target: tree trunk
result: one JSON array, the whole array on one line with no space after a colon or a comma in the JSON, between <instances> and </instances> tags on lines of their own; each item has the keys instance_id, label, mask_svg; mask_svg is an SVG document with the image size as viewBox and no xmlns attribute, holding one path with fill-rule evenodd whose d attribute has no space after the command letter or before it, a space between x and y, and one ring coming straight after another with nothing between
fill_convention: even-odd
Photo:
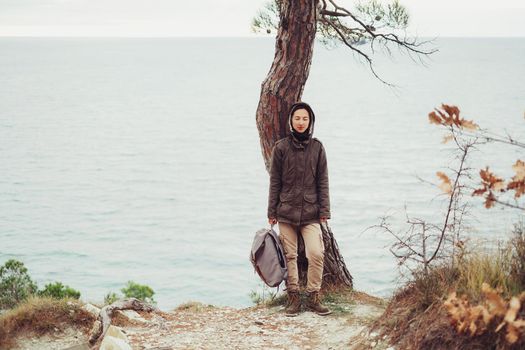
<instances>
[{"instance_id":1,"label":"tree trunk","mask_svg":"<svg viewBox=\"0 0 525 350\"><path fill-rule=\"evenodd\" d=\"M285 0L281 2L279 29L277 33L274 59L268 75L262 84L260 99L256 114L256 120L259 133L263 157L267 170L269 172L271 152L274 143L288 134L287 121L287 113L292 104L300 100L308 76L313 54L313 48L316 30L316 8L318 0Z\"/></svg>"},{"instance_id":2,"label":"tree trunk","mask_svg":"<svg viewBox=\"0 0 525 350\"><path fill-rule=\"evenodd\" d=\"M260 99L256 114L256 118L263 158L268 172L270 167L271 150L275 142L289 134L287 123L288 117L287 113L293 103L300 101L309 72L313 54L313 48L315 40L318 0L281 0L279 29L276 38L275 54L273 62L269 72L262 84ZM348 287L352 287L352 277L348 271L340 253L332 232L327 225L322 225L323 239L325 246L325 259L322 289ZM298 233L298 264L300 285L306 285L307 263L302 236Z\"/></svg>"},{"instance_id":3,"label":"tree trunk","mask_svg":"<svg viewBox=\"0 0 525 350\"><path fill-rule=\"evenodd\" d=\"M339 251L338 245L328 224L321 224L323 235L323 240L325 249L324 266L322 286L321 285L322 290L336 289L344 287L353 287L353 278L347 268L343 258ZM298 244L298 251L299 249L298 260L299 280L301 286L306 287L307 279L307 271L308 265L304 250L304 241L301 235L299 235Z\"/></svg>"}]
</instances>

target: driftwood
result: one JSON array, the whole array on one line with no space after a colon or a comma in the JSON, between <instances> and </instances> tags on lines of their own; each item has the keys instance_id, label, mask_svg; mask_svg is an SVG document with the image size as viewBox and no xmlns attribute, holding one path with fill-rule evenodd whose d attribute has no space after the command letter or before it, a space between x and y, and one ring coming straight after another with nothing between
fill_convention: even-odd
<instances>
[{"instance_id":1,"label":"driftwood","mask_svg":"<svg viewBox=\"0 0 525 350\"><path fill-rule=\"evenodd\" d=\"M111 324L111 319L115 310L123 310L148 311L148 312L155 311L160 311L156 307L152 305L135 298L129 298L125 299L119 300L109 305L103 307L100 312L97 321L95 321L89 340L90 345L94 346L98 340L103 339L108 329Z\"/></svg>"}]
</instances>

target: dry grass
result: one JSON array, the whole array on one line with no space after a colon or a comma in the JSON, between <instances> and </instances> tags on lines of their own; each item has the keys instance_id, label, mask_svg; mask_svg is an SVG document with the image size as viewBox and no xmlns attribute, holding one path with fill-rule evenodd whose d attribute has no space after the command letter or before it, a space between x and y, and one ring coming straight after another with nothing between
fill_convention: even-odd
<instances>
[{"instance_id":1,"label":"dry grass","mask_svg":"<svg viewBox=\"0 0 525 350\"><path fill-rule=\"evenodd\" d=\"M63 329L68 326L72 326L81 330L86 334L89 332L95 320L93 315L81 308L82 303L75 299L63 299L59 300L48 297L30 297L24 302L0 316L0 348L9 348L14 345L18 336L30 334L40 336L52 331L56 328Z\"/></svg>"},{"instance_id":2,"label":"dry grass","mask_svg":"<svg viewBox=\"0 0 525 350\"><path fill-rule=\"evenodd\" d=\"M209 310L215 307L215 306L195 301L189 301L179 305L174 309L177 311L202 312L203 311Z\"/></svg>"},{"instance_id":3,"label":"dry grass","mask_svg":"<svg viewBox=\"0 0 525 350\"><path fill-rule=\"evenodd\" d=\"M454 328L443 304L450 292L457 291L458 295L465 295L474 304L482 299L481 286L484 281L501 291L501 295L507 298L518 294L524 290L525 235L516 234L507 244L503 244L491 250L476 249L466 254L453 266L444 264L430 269L428 274L421 272L414 273L412 281L395 292L384 313L372 326L383 335L387 335L391 344L403 349L519 349L524 347L523 340L512 346L506 343L502 337L492 331L474 337L466 334L458 334Z\"/></svg>"},{"instance_id":4,"label":"dry grass","mask_svg":"<svg viewBox=\"0 0 525 350\"><path fill-rule=\"evenodd\" d=\"M507 247L499 247L492 251L480 251L474 254L470 254L466 257L464 262L458 265L458 279L456 285L458 294L464 294L468 296L469 300L477 302L482 299L481 286L485 282L494 287L498 287L506 298L518 294L521 290L521 286L515 282L511 275L512 251Z\"/></svg>"}]
</instances>

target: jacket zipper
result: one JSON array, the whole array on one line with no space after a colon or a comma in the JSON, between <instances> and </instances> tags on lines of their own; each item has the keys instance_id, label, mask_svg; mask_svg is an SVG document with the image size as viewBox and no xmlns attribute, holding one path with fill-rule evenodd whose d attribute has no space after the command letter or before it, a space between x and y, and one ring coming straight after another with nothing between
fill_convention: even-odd
<instances>
[{"instance_id":1,"label":"jacket zipper","mask_svg":"<svg viewBox=\"0 0 525 350\"><path fill-rule=\"evenodd\" d=\"M302 181L302 194L301 201L302 201L300 218L299 222L299 226L301 226L302 222L302 217L304 206L304 181L306 170L306 164L307 160L306 149L302 144L301 146L303 147L304 163L304 167Z\"/></svg>"}]
</instances>

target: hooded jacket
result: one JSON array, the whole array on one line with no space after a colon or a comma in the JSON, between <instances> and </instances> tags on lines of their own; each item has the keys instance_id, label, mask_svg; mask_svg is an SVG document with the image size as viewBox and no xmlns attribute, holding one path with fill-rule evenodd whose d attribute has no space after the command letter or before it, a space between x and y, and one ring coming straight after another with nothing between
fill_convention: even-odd
<instances>
[{"instance_id":1,"label":"hooded jacket","mask_svg":"<svg viewBox=\"0 0 525 350\"><path fill-rule=\"evenodd\" d=\"M277 141L272 150L270 170L270 180L267 218L275 218L280 222L298 225L304 225L312 223L319 223L322 216L330 218L330 208L328 174L326 153L321 142L312 136L314 128L315 116L312 109L308 104L301 102L291 106L288 122L291 133L286 137ZM292 129L292 123L291 118L294 111L304 107L310 114L310 124L307 130L309 138L300 142L293 134L297 132Z\"/></svg>"}]
</instances>

